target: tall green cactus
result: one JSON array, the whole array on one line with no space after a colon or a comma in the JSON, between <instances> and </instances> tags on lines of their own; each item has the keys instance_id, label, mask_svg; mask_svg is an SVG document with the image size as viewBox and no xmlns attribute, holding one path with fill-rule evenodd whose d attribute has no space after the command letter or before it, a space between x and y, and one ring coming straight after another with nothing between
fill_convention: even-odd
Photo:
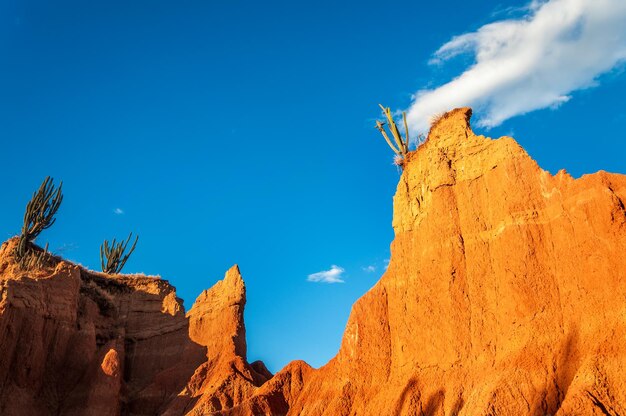
<instances>
[{"instance_id":1,"label":"tall green cactus","mask_svg":"<svg viewBox=\"0 0 626 416\"><path fill-rule=\"evenodd\" d=\"M135 240L129 251L125 254L126 249L132 237L132 231L126 240L118 242L114 239L110 243L106 239L101 246L100 250L101 266L103 272L109 274L115 274L120 273L128 259L134 250L138 240L138 236L136 236Z\"/></svg>"},{"instance_id":2,"label":"tall green cactus","mask_svg":"<svg viewBox=\"0 0 626 416\"><path fill-rule=\"evenodd\" d=\"M405 132L405 137L402 136L392 115L389 107L385 107L379 104L387 120L386 122L376 121L376 128L380 131L387 143L398 157L403 159L409 151L409 138L408 125L406 119L406 112L402 113ZM387 125L395 142L391 140L384 126Z\"/></svg>"},{"instance_id":3,"label":"tall green cactus","mask_svg":"<svg viewBox=\"0 0 626 416\"><path fill-rule=\"evenodd\" d=\"M44 230L52 226L55 221L55 215L58 210L63 199L62 188L62 181L57 189L54 185L52 178L48 176L44 180L40 187L33 195L27 205L22 228L16 253L18 261L23 262L29 250L29 246L39 235Z\"/></svg>"}]
</instances>

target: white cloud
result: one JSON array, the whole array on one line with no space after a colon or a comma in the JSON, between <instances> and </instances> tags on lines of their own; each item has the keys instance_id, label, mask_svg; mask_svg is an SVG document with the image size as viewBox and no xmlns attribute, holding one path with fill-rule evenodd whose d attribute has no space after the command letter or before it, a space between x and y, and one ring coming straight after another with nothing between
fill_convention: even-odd
<instances>
[{"instance_id":1,"label":"white cloud","mask_svg":"<svg viewBox=\"0 0 626 416\"><path fill-rule=\"evenodd\" d=\"M308 275L307 281L311 282L332 283L344 283L342 276L345 271L342 267L336 265L332 265L330 270L322 271Z\"/></svg>"},{"instance_id":2,"label":"white cloud","mask_svg":"<svg viewBox=\"0 0 626 416\"><path fill-rule=\"evenodd\" d=\"M369 265L365 267L362 267L362 270L366 272L371 273L376 271L376 266L372 265Z\"/></svg>"},{"instance_id":3,"label":"white cloud","mask_svg":"<svg viewBox=\"0 0 626 416\"><path fill-rule=\"evenodd\" d=\"M450 59L469 52L474 58L473 64L451 81L437 88L418 91L407 113L408 124L415 132L427 132L430 117L456 107L472 106L478 118L478 126L493 127L512 117L542 108L555 108L571 99L571 93L577 90L596 86L598 76L609 71L626 60L626 0L560 0L540 1L534 0L527 6L523 17L498 21L481 27L477 31L456 36L437 50L431 60L431 64L443 65Z\"/></svg>"},{"instance_id":4,"label":"white cloud","mask_svg":"<svg viewBox=\"0 0 626 416\"><path fill-rule=\"evenodd\" d=\"M124 214L124 211L120 208L115 208L113 211L114 214L119 215L120 215Z\"/></svg>"}]
</instances>

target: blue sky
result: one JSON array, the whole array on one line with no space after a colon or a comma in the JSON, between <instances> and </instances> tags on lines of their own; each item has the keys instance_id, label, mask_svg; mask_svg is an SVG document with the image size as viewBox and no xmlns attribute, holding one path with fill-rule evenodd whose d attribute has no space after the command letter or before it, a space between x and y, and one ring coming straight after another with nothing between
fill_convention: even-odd
<instances>
[{"instance_id":1,"label":"blue sky","mask_svg":"<svg viewBox=\"0 0 626 416\"><path fill-rule=\"evenodd\" d=\"M378 280L390 255L392 198L399 175L389 149L373 126L380 103L399 109L435 108L440 96L448 106L456 99L480 106L477 119L500 120L495 108L512 108L513 117L474 129L489 136L513 135L543 167L554 173L563 167L576 176L601 169L625 174L626 78L620 55L596 57L583 48L611 49L593 42L578 45L581 58L561 57L547 66L532 65L512 83L487 86L481 102L464 83L454 85L452 98L439 88L462 74L483 76L479 67L497 68L499 57L481 55L500 36L497 31L472 36L449 57L451 48L440 49L457 35L477 33L492 22L531 16L543 3L512 2L346 2L80 1L4 1L0 2L0 158L1 174L0 235L3 239L19 233L25 203L47 174L64 181L65 198L54 227L45 231L37 242L49 242L53 251L92 268L99 268L99 246L104 238L125 237L130 230L140 235L138 246L124 271L161 275L175 285L187 308L201 291L213 285L234 262L239 264L248 289L246 319L250 360L263 359L273 372L295 358L320 367L337 352L352 303ZM572 81L554 88L545 108L532 111L537 94L527 94L522 109L508 104L519 102L517 92L533 85L542 92L555 84L555 65L561 78ZM560 32L537 53L565 49ZM583 61L587 55L609 67L597 69ZM552 0L574 9L582 0ZM613 49L624 47L622 32L611 37L619 40ZM319 272L330 271L331 283L325 283ZM603 0L596 4L617 5L618 0ZM585 72L572 75L578 62ZM531 31L520 28L522 39ZM432 62L437 55L446 62ZM412 125L421 127L419 116Z\"/></svg>"}]
</instances>

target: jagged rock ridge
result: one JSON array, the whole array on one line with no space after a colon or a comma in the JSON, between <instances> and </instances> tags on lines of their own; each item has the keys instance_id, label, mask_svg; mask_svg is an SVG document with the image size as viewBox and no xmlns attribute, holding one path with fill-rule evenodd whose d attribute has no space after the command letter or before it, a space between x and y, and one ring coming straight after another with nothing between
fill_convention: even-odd
<instances>
[{"instance_id":1,"label":"jagged rock ridge","mask_svg":"<svg viewBox=\"0 0 626 416\"><path fill-rule=\"evenodd\" d=\"M200 295L186 316L172 286L161 278L138 275L108 275L92 272L58 258L48 269L23 272L16 265L12 255L17 240L12 239L2 245L0 255L0 415L158 415L207 414L227 408L249 396L253 390L272 376L261 362L247 364L243 310L245 303L245 287L237 266L231 268L224 279Z\"/></svg>"},{"instance_id":2,"label":"jagged rock ridge","mask_svg":"<svg viewBox=\"0 0 626 416\"><path fill-rule=\"evenodd\" d=\"M338 355L318 371L297 360L272 377L260 362L247 364L243 316L246 290L236 267L209 291L203 292L186 316L171 286L162 280L140 276L108 277L62 262L46 275L26 275L15 272L6 242L0 253L0 335L2 339L0 362L0 415L36 414L301 415L626 415L626 195L626 177L602 172L575 179L563 171L554 176L540 168L512 138L490 139L475 135L469 127L470 109L457 109L445 115L431 130L427 142L407 156L394 200L392 257L388 269L377 284L354 304Z\"/></svg>"},{"instance_id":3,"label":"jagged rock ridge","mask_svg":"<svg viewBox=\"0 0 626 416\"><path fill-rule=\"evenodd\" d=\"M469 127L470 109L459 109L449 113L432 128L426 143L408 157L394 200L394 238L390 266L379 282L354 305L339 353L328 365L315 372L290 409L290 414L325 415L377 414L382 415L466 415L625 414L626 407L626 255L626 177L600 172L575 179L563 171L554 176L541 169L512 138L490 139L475 135Z\"/></svg>"}]
</instances>

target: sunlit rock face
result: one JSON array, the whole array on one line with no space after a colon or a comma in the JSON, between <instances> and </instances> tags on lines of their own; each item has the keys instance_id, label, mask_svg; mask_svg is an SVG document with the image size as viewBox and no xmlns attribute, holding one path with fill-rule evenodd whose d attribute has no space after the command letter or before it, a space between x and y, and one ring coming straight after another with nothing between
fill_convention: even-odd
<instances>
[{"instance_id":1,"label":"sunlit rock face","mask_svg":"<svg viewBox=\"0 0 626 416\"><path fill-rule=\"evenodd\" d=\"M289 415L463 415L626 414L626 389L626 177L602 172L575 179L563 171L554 176L540 168L511 137L494 140L473 134L469 125L470 109L456 109L434 124L426 143L407 157L394 200L394 236L390 266L377 284L354 305L338 355L325 366L309 375L304 387L290 406Z\"/></svg>"},{"instance_id":2,"label":"sunlit rock face","mask_svg":"<svg viewBox=\"0 0 626 416\"><path fill-rule=\"evenodd\" d=\"M0 415L347 415L626 415L626 176L600 172L575 179L563 171L553 176L540 168L512 138L491 139L475 135L468 124L472 112L466 108L447 113L433 126L426 142L405 158L394 201L392 257L389 267L378 283L354 304L338 355L319 370L295 360L273 377L261 362L248 363L243 315L246 298L245 286L237 267L230 268L224 279L200 295L186 315L173 287L159 278L136 275L103 275L58 259L47 270L20 271L12 256L15 240L6 241L0 250Z\"/></svg>"}]
</instances>

